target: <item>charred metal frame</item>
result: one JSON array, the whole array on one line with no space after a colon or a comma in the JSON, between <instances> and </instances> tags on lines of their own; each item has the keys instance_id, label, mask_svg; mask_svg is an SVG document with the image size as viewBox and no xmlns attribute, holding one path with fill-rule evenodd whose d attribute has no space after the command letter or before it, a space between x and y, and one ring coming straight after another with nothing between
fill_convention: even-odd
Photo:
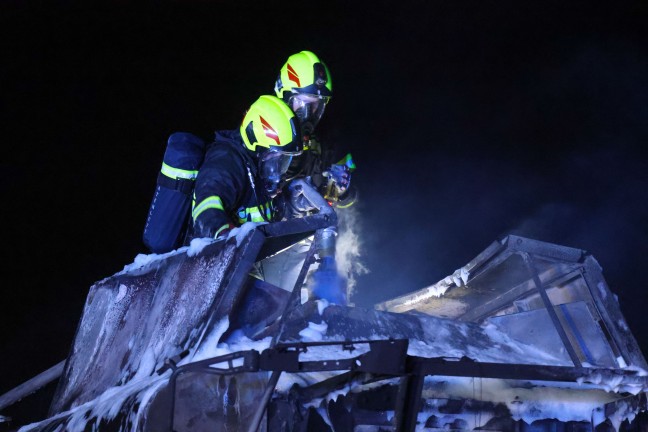
<instances>
[{"instance_id":1,"label":"charred metal frame","mask_svg":"<svg viewBox=\"0 0 648 432\"><path fill-rule=\"evenodd\" d=\"M260 407L255 414L253 421L254 427L249 430L257 430L282 372L299 372L349 369L353 366L342 361L330 361L330 367L322 369L326 362L305 362L301 365L298 359L299 353L308 349L303 344L285 345L277 345L285 325L285 318L291 309L299 305L300 289L311 265L315 262L316 242L313 242L306 256L300 272L282 313L278 330L272 339L271 346L277 348L266 350L260 355L255 350L230 354L213 359L208 359L180 367L176 367L176 359L167 361L159 373L169 368L173 370L170 382L172 398L172 408L170 412L170 428L173 428L174 421L176 380L179 375L188 371L224 375L265 370L272 373L260 402ZM263 238L262 244L256 249L254 261L259 261L273 255L303 239L329 227L337 227L337 214L324 198L309 184L302 179L293 180L293 187L299 188L306 199L319 211L315 214L257 227ZM243 285L242 279L252 265L250 257L248 257L249 266L242 266L245 272L239 271L237 285ZM227 370L209 367L215 363L228 362ZM241 359L244 365L237 367L233 366L233 361ZM296 367L306 367L308 370L293 370L285 365ZM321 345L334 345L338 343L321 343Z\"/></svg>"},{"instance_id":2,"label":"charred metal frame","mask_svg":"<svg viewBox=\"0 0 648 432\"><path fill-rule=\"evenodd\" d=\"M525 264L533 286L514 287L501 299L478 306L455 318L462 321L479 322L495 313L517 298L534 291L538 293L551 320L573 364L577 367L581 366L581 359L576 348L570 340L546 292L547 287L564 278L577 276L583 279L589 291L592 305L602 319L597 322L620 366L623 366L623 361L648 370L648 364L642 354L634 337L630 331L619 323L624 321L618 303L614 300L614 296L605 283L600 266L594 257L584 250L553 244L512 235L508 235L490 245L475 258L463 267L470 272L470 280L499 265L514 255L520 256ZM376 309L397 312L405 312L415 309L421 298L425 298L428 288L377 304ZM542 282L535 265L537 259L558 263L565 263L573 266L573 271ZM456 285L447 278L432 286L438 288L452 288Z\"/></svg>"},{"instance_id":3,"label":"charred metal frame","mask_svg":"<svg viewBox=\"0 0 648 432\"><path fill-rule=\"evenodd\" d=\"M280 343L285 318L290 310L298 304L299 288L315 258L314 246L309 252L294 288L289 297L270 348L260 353L255 350L242 351L178 366L183 353L167 360L159 373L171 370L169 381L171 404L169 429L173 429L176 400L176 383L179 376L188 372L221 375L230 375L265 371L271 374L249 430L257 431L282 373L340 371L344 373L297 390L301 400L311 400L336 390L353 380L365 383L395 378L400 380L395 402L395 426L398 431L415 431L417 415L421 408L423 384L426 376L447 376L576 383L585 380L591 375L602 372L620 377L623 382L648 387L648 377L639 376L637 372L626 370L583 367L546 293L546 288L554 279L542 282L534 265L534 257L578 264L575 272L584 278L589 289L609 290L604 284L600 268L596 260L584 251L512 236L508 236L492 244L465 267L474 276L515 254L522 256L533 280L535 289L539 294L575 366L551 366L478 362L468 359L426 358L407 355L408 339L349 341ZM337 223L336 213L324 202L319 202L321 212L308 217L259 226L251 236L240 263L231 278L230 284L239 288L219 299L214 309L223 312L236 309L244 295L241 286L254 262L277 253L290 245ZM591 293L594 303L603 320L603 326L614 353L628 359L630 363L648 369L645 361L631 333L616 324L622 315L613 297ZM299 361L300 354L319 346L339 346L341 350L353 350L364 344L370 348L367 352L351 358L310 361ZM471 316L459 317L465 321L473 321L488 315L489 311L503 306L499 304L486 305ZM632 400L646 407L645 393ZM205 254L213 253L215 247L205 249ZM212 316L208 326L216 324ZM416 292L408 297L415 299Z\"/></svg>"},{"instance_id":4,"label":"charred metal frame","mask_svg":"<svg viewBox=\"0 0 648 432\"><path fill-rule=\"evenodd\" d=\"M276 333L269 348L260 353L254 350L239 352L178 366L173 361L166 364L173 370L170 380L172 406L170 427L172 431L176 399L175 390L178 377L187 372L227 375L267 371L271 374L248 431L257 432L282 373L347 371L298 390L300 400L311 400L337 390L352 381L369 382L396 378L400 380L395 402L395 426L398 431L410 432L416 429L418 412L421 408L425 376L446 376L576 383L586 381L588 376L602 372L618 376L626 383L648 386L648 377L641 377L636 371L583 367L577 353L555 311L546 291L546 286L567 276L563 274L542 283L534 262L535 255L550 260L578 263L575 273L584 278L591 292L594 282L604 280L596 261L584 251L508 235L500 242L495 242L466 266L474 275L505 260L514 254L520 255L563 343L574 366L549 366L479 362L469 359L425 358L407 355L408 340L383 340L363 341L280 343L285 318L290 310L298 305L299 289L311 264L315 261L314 244L309 251L297 281L286 305ZM335 222L335 212L324 212L302 219L297 219L258 227L266 237L257 259L265 258ZM365 343L371 350L353 358L312 361L299 361L299 355L311 348L327 345L337 345L343 350L352 350ZM607 335L613 350L638 364L646 363L631 334L626 346L620 347L613 341L622 336L617 329L611 328ZM621 316L618 306L593 293L592 297L605 322L614 322L611 316ZM648 405L644 394L628 397L636 404ZM228 367L215 367L226 362ZM467 316L459 319L471 321ZM235 367L234 361L243 363ZM494 304L490 308L502 307Z\"/></svg>"},{"instance_id":5,"label":"charred metal frame","mask_svg":"<svg viewBox=\"0 0 648 432\"><path fill-rule=\"evenodd\" d=\"M547 294L545 287L541 281L534 264L533 259L528 253L523 253L522 256L538 292L559 336L569 355L571 360L576 367L581 367L581 363L575 350L570 341L564 328L561 323Z\"/></svg>"},{"instance_id":6,"label":"charred metal frame","mask_svg":"<svg viewBox=\"0 0 648 432\"><path fill-rule=\"evenodd\" d=\"M238 307L245 293L241 288L255 262L275 254L298 241L316 234L317 231L337 225L337 216L334 210L315 189L303 180L299 179L294 181L302 190L303 194L319 212L302 218L297 218L256 227L247 240L239 263L230 275L229 285L239 288L228 291L215 300L211 316L205 326L211 327L217 323L215 318ZM65 376L70 357L19 386L0 396L0 410L8 407L42 388L48 383ZM59 397L62 387L62 383L60 379L58 386L49 414L52 417L66 407L55 406L55 402ZM307 270L314 261L314 248L309 253L296 287L304 280ZM219 252L223 246L222 242L207 246L198 256L213 255ZM186 353L180 353L176 358L167 359L165 365L157 372L161 373L167 369L173 369ZM283 313L298 304L300 289L294 289ZM144 267L137 272L144 272L151 266L158 265L155 263ZM112 278L116 280L120 277L116 275ZM179 260L176 256L170 260Z\"/></svg>"},{"instance_id":7,"label":"charred metal frame","mask_svg":"<svg viewBox=\"0 0 648 432\"><path fill-rule=\"evenodd\" d=\"M181 366L171 365L172 373L169 379L172 399L170 429L173 430L173 417L175 409L175 383L180 375L187 372L225 375L265 371L273 372L265 393L272 395L280 373L288 373L336 371L348 372L314 384L308 388L299 390L301 396L321 397L347 384L355 377L361 377L361 382L376 381L398 377L400 381L395 409L396 431L412 432L416 429L417 415L421 407L423 384L426 376L446 376L577 383L588 382L588 377L601 373L617 375L626 384L648 385L648 378L635 371L613 369L478 362L465 357L459 359L437 358L426 358L407 355L408 339L395 340L375 340L332 342L309 342L281 344L260 353L255 350L242 351L199 361ZM369 351L351 358L310 361L300 361L299 356L310 348L339 345L341 350L353 351L360 345L369 345ZM260 405L248 432L257 431L270 398ZM636 404L646 405L645 395L640 394L632 398ZM233 365L236 360L243 362L238 366ZM228 367L217 367L226 362ZM316 387L315 391L308 391L311 387Z\"/></svg>"}]
</instances>

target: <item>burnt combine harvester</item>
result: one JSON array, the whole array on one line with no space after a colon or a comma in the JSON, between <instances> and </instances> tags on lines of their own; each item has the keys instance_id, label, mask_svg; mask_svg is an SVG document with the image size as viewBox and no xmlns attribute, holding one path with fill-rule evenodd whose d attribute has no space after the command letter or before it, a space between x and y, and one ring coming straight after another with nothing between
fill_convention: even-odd
<instances>
[{"instance_id":1,"label":"burnt combine harvester","mask_svg":"<svg viewBox=\"0 0 648 432\"><path fill-rule=\"evenodd\" d=\"M299 288L317 255L310 249L295 287L274 287L249 276L253 264L335 223L335 212L322 212L313 216L268 225L241 227L236 236L200 247L193 246L135 264L91 287L69 357L64 364L48 417L19 430L24 431L130 430L139 431L403 431L426 430L581 431L646 430L647 365L594 258L584 251L513 236L496 241L463 268L431 287L379 304L373 309L335 305L320 300L302 301Z\"/></svg>"}]
</instances>

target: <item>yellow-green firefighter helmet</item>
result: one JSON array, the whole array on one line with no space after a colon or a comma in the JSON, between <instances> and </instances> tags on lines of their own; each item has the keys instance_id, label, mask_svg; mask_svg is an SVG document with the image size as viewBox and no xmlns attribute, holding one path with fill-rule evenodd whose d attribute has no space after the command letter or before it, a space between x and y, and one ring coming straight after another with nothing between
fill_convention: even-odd
<instances>
[{"instance_id":1,"label":"yellow-green firefighter helmet","mask_svg":"<svg viewBox=\"0 0 648 432\"><path fill-rule=\"evenodd\" d=\"M330 98L332 95L332 82L329 70L325 64L313 53L309 51L301 51L301 52L291 55L281 69L275 85L275 92L277 96L287 102L291 95L297 93L315 95Z\"/></svg>"},{"instance_id":2,"label":"yellow-green firefighter helmet","mask_svg":"<svg viewBox=\"0 0 648 432\"><path fill-rule=\"evenodd\" d=\"M326 107L332 96L332 83L330 73L325 64L313 53L309 51L302 51L296 54L291 55L281 69L279 76L275 84L275 94L280 98L291 108L299 120L304 137L311 135L322 116Z\"/></svg>"},{"instance_id":3,"label":"yellow-green firefighter helmet","mask_svg":"<svg viewBox=\"0 0 648 432\"><path fill-rule=\"evenodd\" d=\"M240 128L242 139L249 150L257 153L261 153L269 149L277 150L289 154L299 154L302 150L302 137L293 112L282 100L274 96L263 95L252 104L246 113Z\"/></svg>"}]
</instances>

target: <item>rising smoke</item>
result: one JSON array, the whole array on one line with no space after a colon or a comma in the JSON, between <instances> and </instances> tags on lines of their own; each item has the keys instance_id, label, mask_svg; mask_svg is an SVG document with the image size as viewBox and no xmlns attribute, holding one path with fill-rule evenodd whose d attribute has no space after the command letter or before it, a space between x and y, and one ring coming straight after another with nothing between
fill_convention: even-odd
<instances>
[{"instance_id":1,"label":"rising smoke","mask_svg":"<svg viewBox=\"0 0 648 432\"><path fill-rule=\"evenodd\" d=\"M362 248L363 244L361 240L362 227L360 214L356 208L352 207L338 210L338 235L336 243L336 260L339 272L347 278L347 298L351 301L357 282L356 278L361 275L368 273L369 270L364 263L362 257Z\"/></svg>"}]
</instances>

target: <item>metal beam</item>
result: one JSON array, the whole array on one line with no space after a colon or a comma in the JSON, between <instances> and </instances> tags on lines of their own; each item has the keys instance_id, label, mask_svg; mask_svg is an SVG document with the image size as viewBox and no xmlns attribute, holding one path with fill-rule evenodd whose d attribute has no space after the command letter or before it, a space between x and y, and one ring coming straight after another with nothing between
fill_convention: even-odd
<instances>
[{"instance_id":1,"label":"metal beam","mask_svg":"<svg viewBox=\"0 0 648 432\"><path fill-rule=\"evenodd\" d=\"M562 325L546 292L545 288L538 275L538 273L533 263L533 260L529 254L525 252L521 252L522 255L535 284L539 294L552 321L556 330L572 361L576 367L581 367L582 365L579 358L566 333Z\"/></svg>"},{"instance_id":2,"label":"metal beam","mask_svg":"<svg viewBox=\"0 0 648 432\"><path fill-rule=\"evenodd\" d=\"M53 366L41 373L11 390L0 396L0 411L10 406L55 380L61 376L63 372L65 364L65 360Z\"/></svg>"}]
</instances>

